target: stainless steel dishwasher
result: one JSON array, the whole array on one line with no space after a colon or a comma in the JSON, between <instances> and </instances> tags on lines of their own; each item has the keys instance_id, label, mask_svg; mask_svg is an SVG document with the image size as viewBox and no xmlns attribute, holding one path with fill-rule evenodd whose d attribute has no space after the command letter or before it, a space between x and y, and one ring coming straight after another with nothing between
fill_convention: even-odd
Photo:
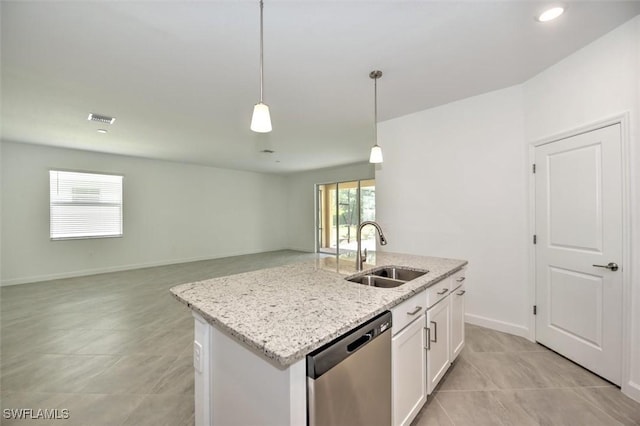
<instances>
[{"instance_id":1,"label":"stainless steel dishwasher","mask_svg":"<svg viewBox=\"0 0 640 426\"><path fill-rule=\"evenodd\" d=\"M387 311L308 355L307 360L307 394L308 410L307 417L309 426L389 426L392 420L391 375L391 328L392 320L391 313Z\"/></svg>"}]
</instances>

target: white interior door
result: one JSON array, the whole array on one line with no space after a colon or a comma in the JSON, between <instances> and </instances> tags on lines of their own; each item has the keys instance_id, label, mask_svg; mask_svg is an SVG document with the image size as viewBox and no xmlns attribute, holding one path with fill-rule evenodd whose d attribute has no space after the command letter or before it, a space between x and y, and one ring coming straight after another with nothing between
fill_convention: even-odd
<instances>
[{"instance_id":1,"label":"white interior door","mask_svg":"<svg viewBox=\"0 0 640 426\"><path fill-rule=\"evenodd\" d=\"M535 176L536 264L536 340L616 384L621 383L622 311L622 188L621 126L617 124L537 147L535 151L536 172Z\"/></svg>"}]
</instances>

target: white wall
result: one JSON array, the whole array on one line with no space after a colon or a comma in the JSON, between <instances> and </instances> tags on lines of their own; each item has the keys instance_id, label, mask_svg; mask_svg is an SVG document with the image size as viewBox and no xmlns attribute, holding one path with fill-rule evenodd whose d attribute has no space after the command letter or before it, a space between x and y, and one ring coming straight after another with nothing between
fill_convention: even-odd
<instances>
[{"instance_id":1,"label":"white wall","mask_svg":"<svg viewBox=\"0 0 640 426\"><path fill-rule=\"evenodd\" d=\"M381 123L379 127L379 138L386 160L376 171L377 197L377 218L385 230L389 244L383 250L436 256L468 259L470 264L468 275L472 285L468 286L467 321L522 335L526 334L528 307L526 281L527 259L526 192L525 150L522 106L522 92L519 86L489 93Z\"/></svg>"},{"instance_id":2,"label":"white wall","mask_svg":"<svg viewBox=\"0 0 640 426\"><path fill-rule=\"evenodd\" d=\"M625 299L629 332L624 351L629 367L624 376L623 391L640 401L640 225L640 18L635 18L561 61L523 84L384 122L379 124L380 143L385 151L385 163L376 170L378 218L387 231L389 242L386 250L466 258L470 261L467 311L469 321L530 337L532 295L528 272L528 253L531 247L528 213L529 147L535 141L594 123L628 111L630 118L629 141L631 240L630 265L623 266L630 274L629 297Z\"/></svg>"},{"instance_id":3,"label":"white wall","mask_svg":"<svg viewBox=\"0 0 640 426\"><path fill-rule=\"evenodd\" d=\"M100 272L281 249L286 248L286 227L287 197L284 177L279 176L72 150L2 142L2 216L2 284L11 284ZM49 240L48 173L49 168L74 169L124 174L124 238L55 241Z\"/></svg>"},{"instance_id":4,"label":"white wall","mask_svg":"<svg viewBox=\"0 0 640 426\"><path fill-rule=\"evenodd\" d=\"M2 284L7 285L95 273L289 248L305 251L314 251L314 183L374 178L374 171L370 164L364 163L281 176L239 171L25 144L2 142L0 146L2 202L1 207L2 258L0 264ZM125 213L123 238L56 241L49 240L48 171L55 168L124 174Z\"/></svg>"},{"instance_id":5,"label":"white wall","mask_svg":"<svg viewBox=\"0 0 640 426\"><path fill-rule=\"evenodd\" d=\"M623 390L640 401L640 225L640 129L640 15L523 84L526 139L528 143L587 125L627 111L630 115L630 129L629 133L630 147L629 159L631 176L631 238L632 252L629 258L631 265L623 265L623 269L631 267L631 282L629 298L625 298L625 303L630 302L630 340L627 355L631 361L630 381L623 383Z\"/></svg>"},{"instance_id":6,"label":"white wall","mask_svg":"<svg viewBox=\"0 0 640 426\"><path fill-rule=\"evenodd\" d=\"M351 165L291 174L287 176L288 211L287 224L288 247L292 249L311 252L315 251L315 213L314 209L315 205L314 184L365 179L370 179L374 177L374 170L372 165L368 163L360 163Z\"/></svg>"}]
</instances>

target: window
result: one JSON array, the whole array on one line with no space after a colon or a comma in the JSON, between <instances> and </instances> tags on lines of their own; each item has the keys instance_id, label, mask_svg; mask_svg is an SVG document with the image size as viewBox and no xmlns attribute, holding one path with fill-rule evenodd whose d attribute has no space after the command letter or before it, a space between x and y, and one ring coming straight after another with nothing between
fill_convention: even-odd
<instances>
[{"instance_id":1,"label":"window","mask_svg":"<svg viewBox=\"0 0 640 426\"><path fill-rule=\"evenodd\" d=\"M316 185L317 197L316 227L317 233L317 251L325 253L332 253L348 257L353 256L356 251L356 235L358 226L362 221L375 220L375 180L360 180ZM372 251L376 251L375 229L367 227L363 229L362 242L362 247Z\"/></svg>"},{"instance_id":2,"label":"window","mask_svg":"<svg viewBox=\"0 0 640 426\"><path fill-rule=\"evenodd\" d=\"M123 187L123 176L53 170L50 170L50 238L55 240L60 239L118 237L123 235L122 213Z\"/></svg>"}]
</instances>

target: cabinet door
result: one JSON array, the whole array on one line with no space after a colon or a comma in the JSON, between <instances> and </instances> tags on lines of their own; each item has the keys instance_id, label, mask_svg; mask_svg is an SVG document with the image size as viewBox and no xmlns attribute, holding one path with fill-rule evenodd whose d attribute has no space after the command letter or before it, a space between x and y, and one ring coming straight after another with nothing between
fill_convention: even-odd
<instances>
[{"instance_id":1,"label":"cabinet door","mask_svg":"<svg viewBox=\"0 0 640 426\"><path fill-rule=\"evenodd\" d=\"M392 339L392 366L393 425L409 425L426 401L426 346L424 324L422 320L416 320Z\"/></svg>"},{"instance_id":2,"label":"cabinet door","mask_svg":"<svg viewBox=\"0 0 640 426\"><path fill-rule=\"evenodd\" d=\"M427 354L427 393L431 394L439 382L446 372L450 364L450 303L449 298L445 298L428 310L426 315L427 337L429 341L427 344L428 349Z\"/></svg>"},{"instance_id":3,"label":"cabinet door","mask_svg":"<svg viewBox=\"0 0 640 426\"><path fill-rule=\"evenodd\" d=\"M452 292L450 296L451 302L451 352L450 361L453 362L464 347L465 337L464 322L465 286L463 285Z\"/></svg>"}]
</instances>

